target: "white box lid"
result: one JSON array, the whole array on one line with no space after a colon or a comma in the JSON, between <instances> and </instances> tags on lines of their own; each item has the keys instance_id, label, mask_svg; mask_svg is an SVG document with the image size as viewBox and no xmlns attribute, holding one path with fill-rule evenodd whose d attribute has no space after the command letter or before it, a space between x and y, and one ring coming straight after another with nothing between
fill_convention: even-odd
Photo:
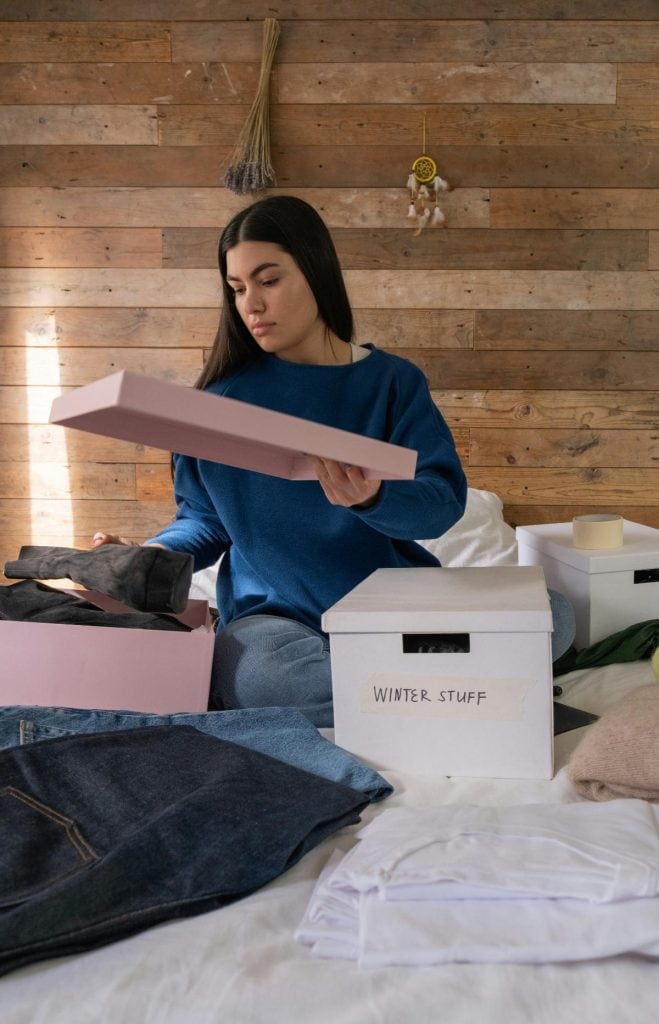
<instances>
[{"instance_id":1,"label":"white box lid","mask_svg":"<svg viewBox=\"0 0 659 1024\"><path fill-rule=\"evenodd\" d=\"M441 568L390 568L377 570L325 612L322 618L323 629L328 633L442 632L551 632L552 618L543 570L540 566L502 566L497 567Z\"/></svg>"},{"instance_id":2,"label":"white box lid","mask_svg":"<svg viewBox=\"0 0 659 1024\"><path fill-rule=\"evenodd\" d=\"M572 537L572 523L547 524L516 527L517 544L525 544L562 562L587 573L615 572L659 567L659 530L623 519L623 545L617 548L603 549L582 549L574 547Z\"/></svg>"}]
</instances>

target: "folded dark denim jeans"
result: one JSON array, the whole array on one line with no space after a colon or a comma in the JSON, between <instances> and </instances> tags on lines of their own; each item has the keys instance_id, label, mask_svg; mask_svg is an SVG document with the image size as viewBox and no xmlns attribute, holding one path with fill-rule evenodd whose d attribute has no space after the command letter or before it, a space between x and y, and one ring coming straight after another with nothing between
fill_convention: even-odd
<instances>
[{"instance_id":1,"label":"folded dark denim jeans","mask_svg":"<svg viewBox=\"0 0 659 1024\"><path fill-rule=\"evenodd\" d=\"M115 941L165 920L199 914L239 899L277 877L327 836L357 821L367 799L363 794L290 766L268 756L204 734L188 726L166 726L111 733L81 734L10 749L0 752L0 975L37 960L75 953Z\"/></svg>"},{"instance_id":2,"label":"folded dark denim jeans","mask_svg":"<svg viewBox=\"0 0 659 1024\"><path fill-rule=\"evenodd\" d=\"M353 755L325 738L299 709L287 707L253 708L225 711L163 715L138 712L27 706L0 706L0 749L75 734L169 725L188 725L208 734L268 755L294 766L364 793L374 802L390 795L394 788L378 772L362 763Z\"/></svg>"}]
</instances>

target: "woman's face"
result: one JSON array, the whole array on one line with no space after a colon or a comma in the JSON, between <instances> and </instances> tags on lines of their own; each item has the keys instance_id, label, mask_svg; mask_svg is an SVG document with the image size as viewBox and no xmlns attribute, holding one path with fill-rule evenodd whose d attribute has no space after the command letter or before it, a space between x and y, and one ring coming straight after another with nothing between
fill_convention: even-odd
<instances>
[{"instance_id":1,"label":"woman's face","mask_svg":"<svg viewBox=\"0 0 659 1024\"><path fill-rule=\"evenodd\" d=\"M328 332L319 314L317 305L309 284L292 256L273 243L267 242L245 241L237 244L226 253L227 281L234 294L236 308L242 320L261 349L285 360L303 363L323 362Z\"/></svg>"}]
</instances>

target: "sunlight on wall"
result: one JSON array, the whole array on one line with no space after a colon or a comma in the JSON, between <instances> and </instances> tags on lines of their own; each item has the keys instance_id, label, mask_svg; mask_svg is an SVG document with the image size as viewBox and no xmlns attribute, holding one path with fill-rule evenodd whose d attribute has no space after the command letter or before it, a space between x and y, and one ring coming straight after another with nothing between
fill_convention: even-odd
<instances>
[{"instance_id":1,"label":"sunlight on wall","mask_svg":"<svg viewBox=\"0 0 659 1024\"><path fill-rule=\"evenodd\" d=\"M57 426L47 427L51 399L61 392L61 373L59 359L56 318L54 314L48 314L38 332L25 331L25 366L26 414L28 445L28 496L30 507L31 543L53 543L64 546L74 546L74 519L71 489L71 470L65 429Z\"/></svg>"}]
</instances>

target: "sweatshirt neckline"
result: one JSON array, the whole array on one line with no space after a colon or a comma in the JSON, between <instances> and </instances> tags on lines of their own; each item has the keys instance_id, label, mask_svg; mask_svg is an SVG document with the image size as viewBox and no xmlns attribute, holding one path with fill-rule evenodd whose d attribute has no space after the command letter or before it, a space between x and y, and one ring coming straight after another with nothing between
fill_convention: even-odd
<instances>
[{"instance_id":1,"label":"sweatshirt neckline","mask_svg":"<svg viewBox=\"0 0 659 1024\"><path fill-rule=\"evenodd\" d=\"M371 362L374 357L380 354L378 349L371 343L367 343L362 347L369 348L370 356L349 363L331 364L298 363L280 359L275 354L263 353L264 362L270 367L275 367L282 372L297 373L329 372L331 373L348 372Z\"/></svg>"}]
</instances>

